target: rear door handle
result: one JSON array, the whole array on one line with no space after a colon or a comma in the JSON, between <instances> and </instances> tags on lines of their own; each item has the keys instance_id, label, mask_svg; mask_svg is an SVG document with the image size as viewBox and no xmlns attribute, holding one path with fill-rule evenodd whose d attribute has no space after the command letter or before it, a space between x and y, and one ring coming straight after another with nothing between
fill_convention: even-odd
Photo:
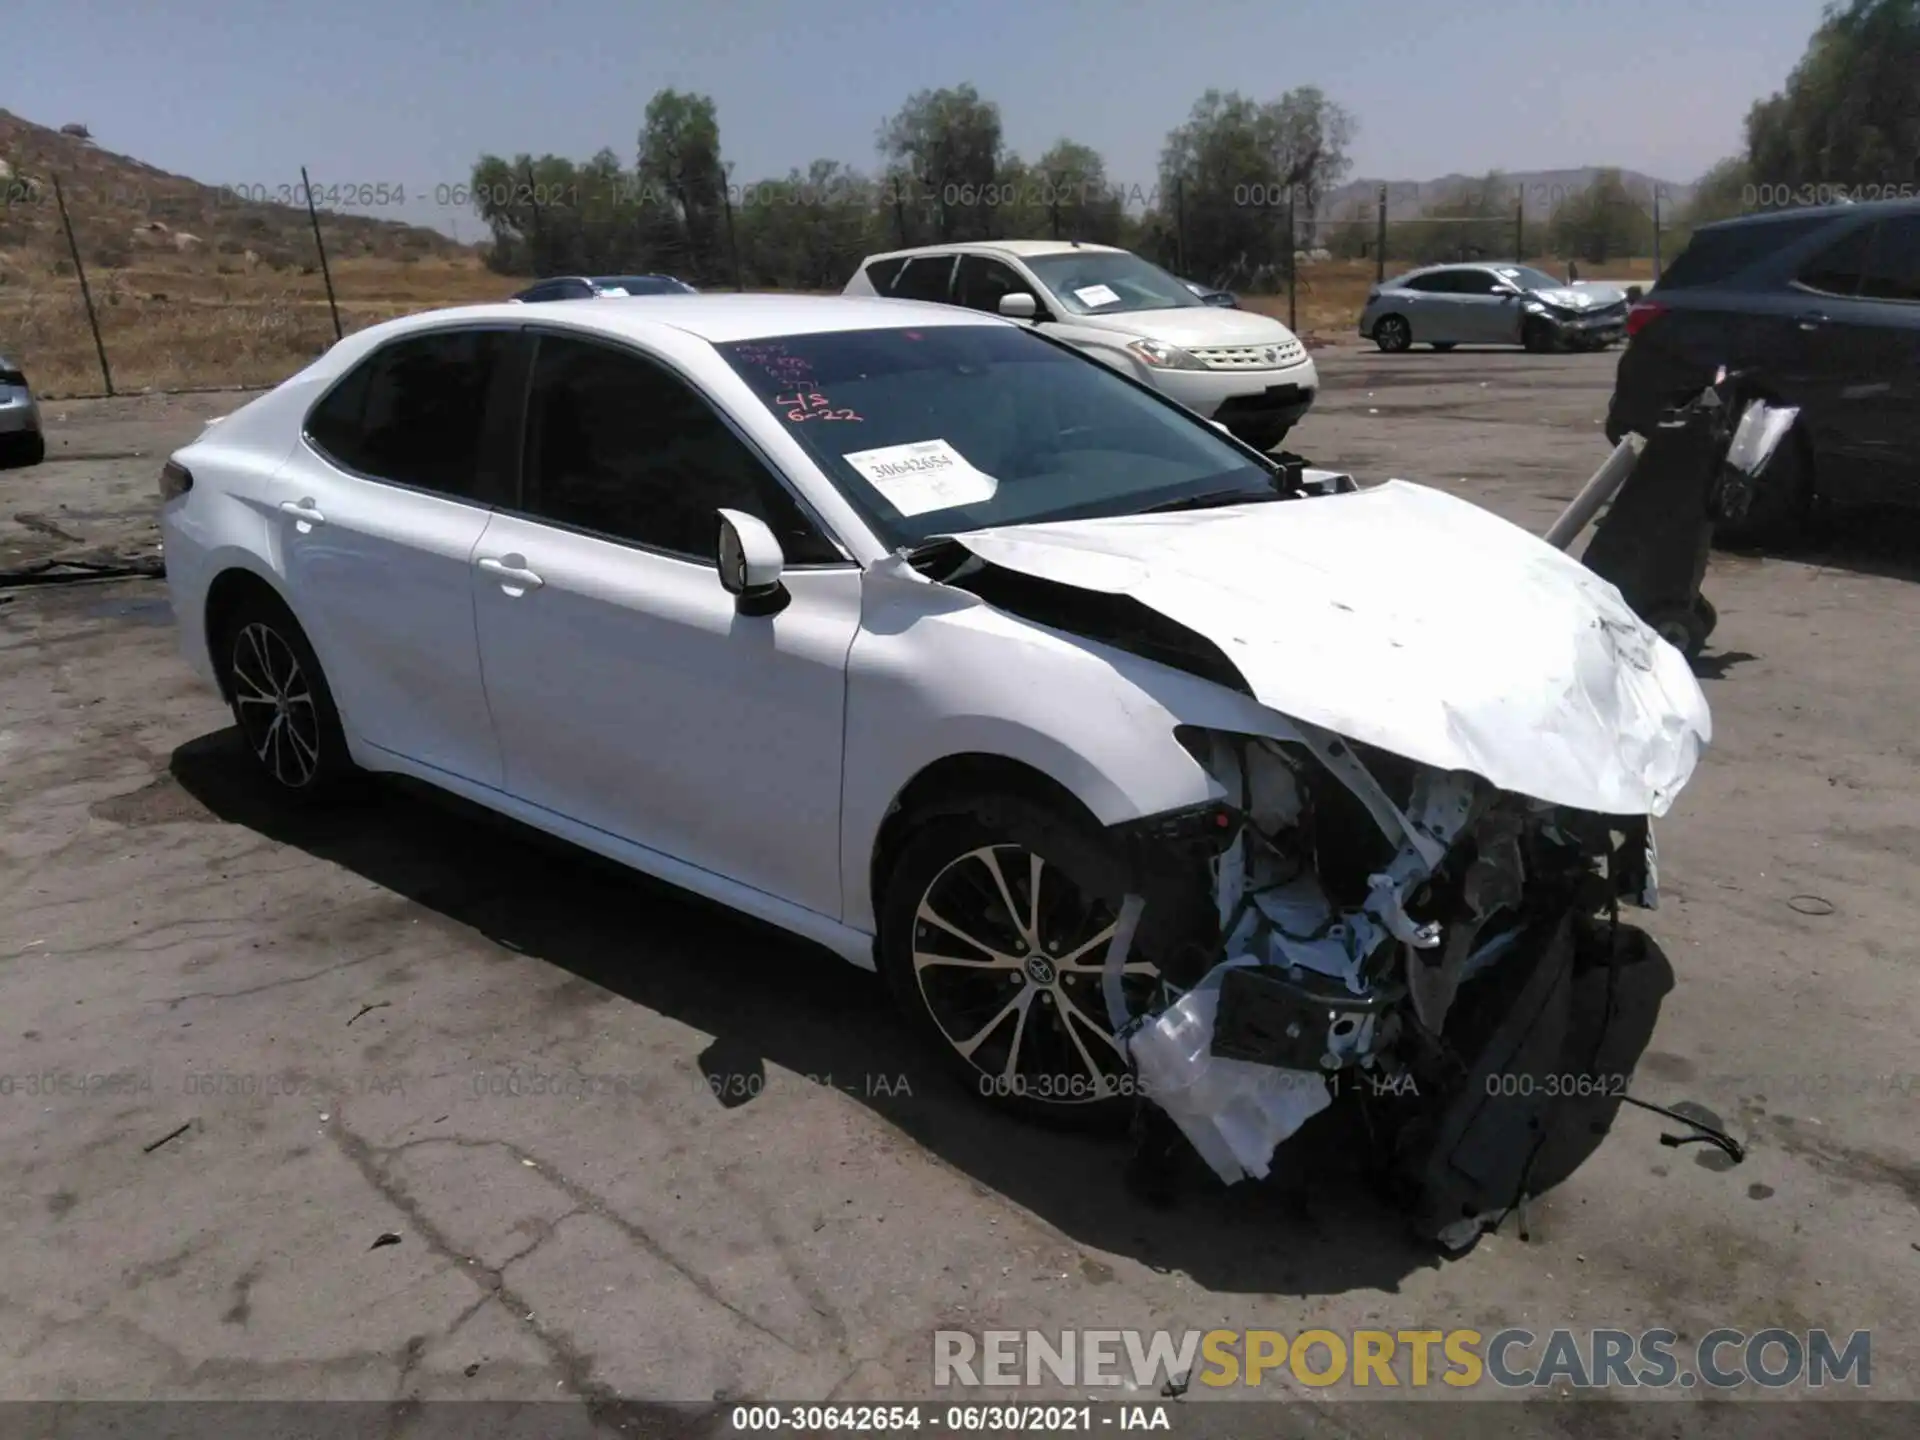
<instances>
[{"instance_id":1,"label":"rear door handle","mask_svg":"<svg viewBox=\"0 0 1920 1440\"><path fill-rule=\"evenodd\" d=\"M539 589L544 583L542 577L525 566L523 557L516 554L503 557L480 557L476 563L479 568L493 576L510 592Z\"/></svg>"},{"instance_id":2,"label":"rear door handle","mask_svg":"<svg viewBox=\"0 0 1920 1440\"><path fill-rule=\"evenodd\" d=\"M287 501L280 504L281 511L309 524L315 525L325 523L325 517L318 509L315 501L310 496L297 501Z\"/></svg>"}]
</instances>

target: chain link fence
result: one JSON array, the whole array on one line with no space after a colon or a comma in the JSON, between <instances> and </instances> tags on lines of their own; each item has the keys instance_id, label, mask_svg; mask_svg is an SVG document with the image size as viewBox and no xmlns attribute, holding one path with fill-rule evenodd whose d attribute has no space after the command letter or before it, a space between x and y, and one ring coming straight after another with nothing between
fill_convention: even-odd
<instances>
[{"instance_id":1,"label":"chain link fence","mask_svg":"<svg viewBox=\"0 0 1920 1440\"><path fill-rule=\"evenodd\" d=\"M993 187L948 187L954 195L849 193L778 201L812 207L782 216L765 194L729 192L693 254L694 226L681 235L648 234L593 257L621 262L596 269L668 270L738 289L837 290L867 252L934 242L953 230L956 211L974 231L954 238L1083 238L1125 244L1187 279L1234 291L1245 307L1275 316L1318 343L1350 336L1371 285L1420 265L1474 259L1523 261L1576 278L1650 283L1678 238L1664 197L1601 196L1578 213L1579 191L1551 197L1454 195L1406 215L1407 201L1384 185L1370 201L1349 202L1335 214L1284 187L1242 186L1232 196L1189 197L1177 185L1170 196L1114 188L1092 207L1085 192L1023 190L1017 206ZM217 253L129 255L122 236L91 236L73 219L57 176L50 179L63 256L25 286L0 285L0 339L46 398L98 398L133 393L207 393L269 389L354 329L422 309L503 299L528 281L478 263L425 256L380 262L330 256L323 221L301 171L307 226L269 258L224 242Z\"/></svg>"}]
</instances>

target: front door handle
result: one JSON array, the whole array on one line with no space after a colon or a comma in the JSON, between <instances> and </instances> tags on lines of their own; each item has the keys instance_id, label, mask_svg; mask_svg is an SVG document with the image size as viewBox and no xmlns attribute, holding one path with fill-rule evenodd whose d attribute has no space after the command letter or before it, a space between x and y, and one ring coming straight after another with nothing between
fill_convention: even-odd
<instances>
[{"instance_id":1,"label":"front door handle","mask_svg":"<svg viewBox=\"0 0 1920 1440\"><path fill-rule=\"evenodd\" d=\"M325 518L311 497L305 497L298 501L287 501L280 504L280 510L309 525L317 525L325 522Z\"/></svg>"},{"instance_id":2,"label":"front door handle","mask_svg":"<svg viewBox=\"0 0 1920 1440\"><path fill-rule=\"evenodd\" d=\"M495 577L508 592L515 594L540 588L544 583L542 577L525 566L524 557L515 554L502 557L480 557L476 563L480 569Z\"/></svg>"}]
</instances>

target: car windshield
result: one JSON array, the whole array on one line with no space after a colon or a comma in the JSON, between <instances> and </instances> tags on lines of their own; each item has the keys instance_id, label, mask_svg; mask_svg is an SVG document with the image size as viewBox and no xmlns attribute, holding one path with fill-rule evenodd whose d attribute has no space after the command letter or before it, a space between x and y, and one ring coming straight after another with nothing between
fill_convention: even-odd
<instances>
[{"instance_id":1,"label":"car windshield","mask_svg":"<svg viewBox=\"0 0 1920 1440\"><path fill-rule=\"evenodd\" d=\"M1078 314L1105 314L1198 307L1204 303L1186 284L1166 271L1129 252L1091 251L1065 252L1028 258L1027 265L1067 311Z\"/></svg>"},{"instance_id":2,"label":"car windshield","mask_svg":"<svg viewBox=\"0 0 1920 1440\"><path fill-rule=\"evenodd\" d=\"M1194 501L1271 499L1278 493L1271 472L1203 421L1107 368L1014 325L961 325L823 333L725 344L715 347L891 547L998 525L1129 514Z\"/></svg>"},{"instance_id":3,"label":"car windshield","mask_svg":"<svg viewBox=\"0 0 1920 1440\"><path fill-rule=\"evenodd\" d=\"M596 278L593 283L601 290L621 289L631 296L674 293L688 293L689 287L671 277L657 276L609 276Z\"/></svg>"},{"instance_id":4,"label":"car windshield","mask_svg":"<svg viewBox=\"0 0 1920 1440\"><path fill-rule=\"evenodd\" d=\"M1502 266L1495 269L1498 275L1528 291L1550 290L1568 288L1568 281L1532 267L1520 266Z\"/></svg>"}]
</instances>

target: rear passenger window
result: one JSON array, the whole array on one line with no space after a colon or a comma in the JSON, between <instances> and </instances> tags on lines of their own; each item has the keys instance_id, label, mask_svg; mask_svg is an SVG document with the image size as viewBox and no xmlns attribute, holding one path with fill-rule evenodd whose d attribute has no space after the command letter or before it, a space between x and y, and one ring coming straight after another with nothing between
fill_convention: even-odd
<instances>
[{"instance_id":1,"label":"rear passenger window","mask_svg":"<svg viewBox=\"0 0 1920 1440\"><path fill-rule=\"evenodd\" d=\"M897 257L873 262L866 269L866 276L876 294L886 295L894 281L906 264L906 259Z\"/></svg>"},{"instance_id":2,"label":"rear passenger window","mask_svg":"<svg viewBox=\"0 0 1920 1440\"><path fill-rule=\"evenodd\" d=\"M890 294L895 298L947 303L949 296L949 280L956 260L953 255L914 257L897 280Z\"/></svg>"},{"instance_id":3,"label":"rear passenger window","mask_svg":"<svg viewBox=\"0 0 1920 1440\"><path fill-rule=\"evenodd\" d=\"M1876 228L1876 236L1859 291L1859 297L1886 300L1920 301L1920 215L1907 215L1882 221Z\"/></svg>"},{"instance_id":4,"label":"rear passenger window","mask_svg":"<svg viewBox=\"0 0 1920 1440\"><path fill-rule=\"evenodd\" d=\"M1863 224L1820 252L1805 264L1796 278L1801 285L1825 294L1851 297L1858 290L1866 265L1874 227Z\"/></svg>"},{"instance_id":5,"label":"rear passenger window","mask_svg":"<svg viewBox=\"0 0 1920 1440\"><path fill-rule=\"evenodd\" d=\"M370 477L429 490L458 498L474 498L478 488L481 437L490 385L510 339L508 332L468 330L430 334L388 344L364 361L322 400L307 418L308 440L337 465Z\"/></svg>"},{"instance_id":6,"label":"rear passenger window","mask_svg":"<svg viewBox=\"0 0 1920 1440\"><path fill-rule=\"evenodd\" d=\"M1833 221L1826 215L1763 219L1700 230L1658 278L1656 287L1667 291L1717 283L1805 239Z\"/></svg>"},{"instance_id":7,"label":"rear passenger window","mask_svg":"<svg viewBox=\"0 0 1920 1440\"><path fill-rule=\"evenodd\" d=\"M772 473L699 395L673 373L634 353L602 344L546 335L540 340L527 410L525 472L529 507L543 519L715 565L721 508L740 509L770 526L790 564L836 563L844 559Z\"/></svg>"}]
</instances>

